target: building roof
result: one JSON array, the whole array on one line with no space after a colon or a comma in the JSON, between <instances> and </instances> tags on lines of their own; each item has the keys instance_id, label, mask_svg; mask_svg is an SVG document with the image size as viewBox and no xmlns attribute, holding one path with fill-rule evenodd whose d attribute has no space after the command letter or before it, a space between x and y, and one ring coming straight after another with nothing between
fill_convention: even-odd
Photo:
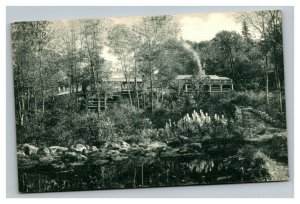
<instances>
[{"instance_id":1,"label":"building roof","mask_svg":"<svg viewBox=\"0 0 300 204\"><path fill-rule=\"evenodd\" d=\"M178 80L180 80L189 79L193 77L193 75L177 75L175 79Z\"/></svg>"},{"instance_id":2,"label":"building roof","mask_svg":"<svg viewBox=\"0 0 300 204\"><path fill-rule=\"evenodd\" d=\"M126 79L124 78L110 78L106 79L108 78L104 78L101 80L108 82L126 82ZM135 82L135 80L132 76L130 79L127 79L128 82ZM137 82L142 82L142 78L138 77L136 79Z\"/></svg>"},{"instance_id":3,"label":"building roof","mask_svg":"<svg viewBox=\"0 0 300 204\"><path fill-rule=\"evenodd\" d=\"M222 77L215 75L207 75L204 77L210 78L208 79L219 80L230 80L230 78L226 77Z\"/></svg>"},{"instance_id":4,"label":"building roof","mask_svg":"<svg viewBox=\"0 0 300 204\"><path fill-rule=\"evenodd\" d=\"M207 78L215 80L230 80L230 78L226 77L222 77L215 75L205 75L205 78ZM194 76L192 75L177 75L176 80L181 80L190 79Z\"/></svg>"}]
</instances>

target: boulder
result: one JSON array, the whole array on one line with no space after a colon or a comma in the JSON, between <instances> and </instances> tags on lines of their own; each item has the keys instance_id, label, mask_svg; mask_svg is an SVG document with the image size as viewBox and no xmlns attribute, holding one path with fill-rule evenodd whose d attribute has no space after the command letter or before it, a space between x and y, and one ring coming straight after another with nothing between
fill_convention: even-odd
<instances>
[{"instance_id":1,"label":"boulder","mask_svg":"<svg viewBox=\"0 0 300 204\"><path fill-rule=\"evenodd\" d=\"M127 157L121 156L115 156L117 157L113 157L112 160L115 161L121 161L125 159L127 159Z\"/></svg>"},{"instance_id":2,"label":"boulder","mask_svg":"<svg viewBox=\"0 0 300 204\"><path fill-rule=\"evenodd\" d=\"M147 152L146 151L144 148L138 147L132 147L134 148L130 148L130 153L134 155L139 156L143 155Z\"/></svg>"},{"instance_id":3,"label":"boulder","mask_svg":"<svg viewBox=\"0 0 300 204\"><path fill-rule=\"evenodd\" d=\"M123 148L119 149L119 152L124 153L128 152L129 148Z\"/></svg>"},{"instance_id":4,"label":"boulder","mask_svg":"<svg viewBox=\"0 0 300 204\"><path fill-rule=\"evenodd\" d=\"M47 157L51 155L50 150L48 148L44 147L43 148L39 148L37 152L37 155L40 156L46 156Z\"/></svg>"},{"instance_id":5,"label":"boulder","mask_svg":"<svg viewBox=\"0 0 300 204\"><path fill-rule=\"evenodd\" d=\"M87 149L84 149L82 152L83 155L88 156L90 155L91 151Z\"/></svg>"},{"instance_id":6,"label":"boulder","mask_svg":"<svg viewBox=\"0 0 300 204\"><path fill-rule=\"evenodd\" d=\"M49 156L43 156L39 158L39 161L43 163L50 163L54 161L53 157Z\"/></svg>"},{"instance_id":7,"label":"boulder","mask_svg":"<svg viewBox=\"0 0 300 204\"><path fill-rule=\"evenodd\" d=\"M85 146L82 144L77 144L73 145L69 148L73 151L82 153L84 151L82 150L87 150L86 146Z\"/></svg>"},{"instance_id":8,"label":"boulder","mask_svg":"<svg viewBox=\"0 0 300 204\"><path fill-rule=\"evenodd\" d=\"M98 158L105 159L110 158L110 155L106 154L108 153L102 152L97 152L93 153L89 156L93 158Z\"/></svg>"},{"instance_id":9,"label":"boulder","mask_svg":"<svg viewBox=\"0 0 300 204\"><path fill-rule=\"evenodd\" d=\"M139 143L138 146L143 148L146 149L148 148L148 144L144 143Z\"/></svg>"},{"instance_id":10,"label":"boulder","mask_svg":"<svg viewBox=\"0 0 300 204\"><path fill-rule=\"evenodd\" d=\"M106 148L113 150L117 150L121 149L121 145L120 145L117 143L111 143L107 145Z\"/></svg>"},{"instance_id":11,"label":"boulder","mask_svg":"<svg viewBox=\"0 0 300 204\"><path fill-rule=\"evenodd\" d=\"M83 162L87 160L88 158L85 156L81 154L77 154L78 161Z\"/></svg>"},{"instance_id":12,"label":"boulder","mask_svg":"<svg viewBox=\"0 0 300 204\"><path fill-rule=\"evenodd\" d=\"M196 150L202 150L202 146L201 143L192 143L188 145L188 147Z\"/></svg>"},{"instance_id":13,"label":"boulder","mask_svg":"<svg viewBox=\"0 0 300 204\"><path fill-rule=\"evenodd\" d=\"M20 148L24 150L25 154L31 156L36 154L39 148L35 146L29 144L25 144Z\"/></svg>"},{"instance_id":14,"label":"boulder","mask_svg":"<svg viewBox=\"0 0 300 204\"><path fill-rule=\"evenodd\" d=\"M86 161L87 159L87 157L81 154L78 154L74 152L65 152L62 157L62 160L66 162L79 162Z\"/></svg>"},{"instance_id":15,"label":"boulder","mask_svg":"<svg viewBox=\"0 0 300 204\"><path fill-rule=\"evenodd\" d=\"M166 144L161 142L152 142L154 143L150 143L147 148L147 150L152 151L165 149L166 148Z\"/></svg>"},{"instance_id":16,"label":"boulder","mask_svg":"<svg viewBox=\"0 0 300 204\"><path fill-rule=\"evenodd\" d=\"M98 150L99 149L95 146L91 146L89 150L92 152L97 152Z\"/></svg>"},{"instance_id":17,"label":"boulder","mask_svg":"<svg viewBox=\"0 0 300 204\"><path fill-rule=\"evenodd\" d=\"M22 150L18 150L17 153L17 157L26 157L26 155L24 151Z\"/></svg>"},{"instance_id":18,"label":"boulder","mask_svg":"<svg viewBox=\"0 0 300 204\"><path fill-rule=\"evenodd\" d=\"M131 147L128 143L124 141L121 141L119 142L122 149L129 149Z\"/></svg>"},{"instance_id":19,"label":"boulder","mask_svg":"<svg viewBox=\"0 0 300 204\"><path fill-rule=\"evenodd\" d=\"M59 155L63 154L63 153L68 151L69 149L66 147L56 146L52 146L47 149L49 149L51 154L54 155Z\"/></svg>"},{"instance_id":20,"label":"boulder","mask_svg":"<svg viewBox=\"0 0 300 204\"><path fill-rule=\"evenodd\" d=\"M121 153L117 150L110 150L105 153L108 155L114 156L119 154Z\"/></svg>"}]
</instances>

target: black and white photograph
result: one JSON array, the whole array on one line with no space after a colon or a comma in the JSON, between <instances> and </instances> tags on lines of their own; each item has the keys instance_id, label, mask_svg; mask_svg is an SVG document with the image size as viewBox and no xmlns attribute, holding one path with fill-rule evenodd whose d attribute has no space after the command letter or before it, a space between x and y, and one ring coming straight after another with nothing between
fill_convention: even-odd
<instances>
[{"instance_id":1,"label":"black and white photograph","mask_svg":"<svg viewBox=\"0 0 300 204\"><path fill-rule=\"evenodd\" d=\"M283 18L281 10L262 10L260 11L209 13L193 13L153 16L140 16L30 21L15 22L11 24L12 53L17 156L18 180L19 193L54 192L184 186L199 185L233 184L288 181L289 179L285 90L282 25Z\"/></svg>"}]
</instances>

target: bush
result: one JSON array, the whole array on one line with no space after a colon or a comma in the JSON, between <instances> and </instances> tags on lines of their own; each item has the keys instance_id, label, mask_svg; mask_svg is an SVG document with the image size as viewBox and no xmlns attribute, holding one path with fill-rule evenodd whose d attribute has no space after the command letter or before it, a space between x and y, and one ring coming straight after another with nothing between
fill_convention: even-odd
<instances>
[{"instance_id":1,"label":"bush","mask_svg":"<svg viewBox=\"0 0 300 204\"><path fill-rule=\"evenodd\" d=\"M211 138L223 138L230 137L228 130L228 121L222 115L221 117L215 114L212 119L207 113L205 115L200 109L199 113L195 111L191 115L187 114L181 119L177 122L173 122L170 120L166 123L165 128L159 130L160 138L163 138L171 140L175 140L187 138L186 141L190 140L195 141L200 141L208 136Z\"/></svg>"}]
</instances>

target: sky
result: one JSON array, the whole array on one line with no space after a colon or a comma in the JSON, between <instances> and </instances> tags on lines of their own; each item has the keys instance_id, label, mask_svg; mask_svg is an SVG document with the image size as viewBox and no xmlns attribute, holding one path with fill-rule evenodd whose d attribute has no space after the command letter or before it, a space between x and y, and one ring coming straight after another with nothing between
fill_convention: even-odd
<instances>
[{"instance_id":1,"label":"sky","mask_svg":"<svg viewBox=\"0 0 300 204\"><path fill-rule=\"evenodd\" d=\"M241 34L242 27L241 23L237 22L235 17L236 13L200 13L198 14L186 14L172 15L174 21L178 23L179 27L181 30L181 36L183 40L187 40L196 42L205 41L211 40L218 32L224 30L231 31L235 31ZM109 18L113 24L124 24L130 26L141 21L142 17L132 16L134 17L117 17ZM103 56L105 59L113 62L114 66L118 66L117 58L109 53L109 48L105 47L103 51Z\"/></svg>"},{"instance_id":2,"label":"sky","mask_svg":"<svg viewBox=\"0 0 300 204\"><path fill-rule=\"evenodd\" d=\"M235 31L241 34L241 28L242 28L241 24L236 22L235 17L235 13L212 13L208 14L199 14L181 15L174 18L178 21L182 32L182 39L187 40L198 42L203 41L210 40L220 31L224 30L231 31Z\"/></svg>"}]
</instances>

